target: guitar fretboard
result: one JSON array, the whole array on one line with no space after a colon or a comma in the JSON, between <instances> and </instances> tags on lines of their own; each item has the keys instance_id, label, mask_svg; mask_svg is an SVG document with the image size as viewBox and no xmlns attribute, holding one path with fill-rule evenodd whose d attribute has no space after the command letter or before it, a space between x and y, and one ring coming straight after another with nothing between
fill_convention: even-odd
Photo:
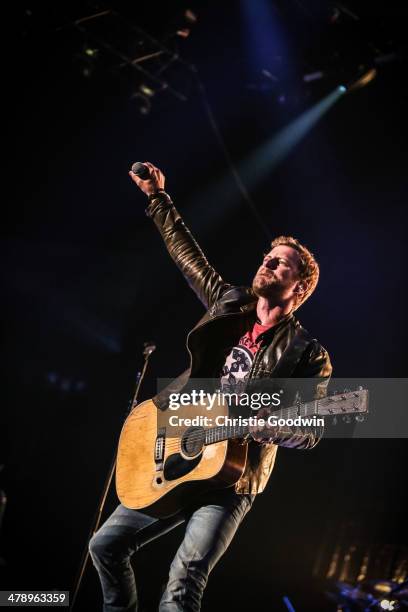
<instances>
[{"instance_id":1,"label":"guitar fretboard","mask_svg":"<svg viewBox=\"0 0 408 612\"><path fill-rule=\"evenodd\" d=\"M226 425L224 426L218 426L207 429L205 435L205 444L207 445L230 439L238 438L242 438L250 433L250 425ZM318 415L318 401L311 402L294 406L272 413L276 418L293 419L299 416L306 418ZM253 413L251 418L256 419L256 413Z\"/></svg>"},{"instance_id":2,"label":"guitar fretboard","mask_svg":"<svg viewBox=\"0 0 408 612\"><path fill-rule=\"evenodd\" d=\"M297 404L269 414L277 418L290 419L294 419L297 417L308 418L322 416L331 416L353 412L366 411L367 407L362 407L357 400L361 398L363 391L361 390L357 392L349 392L335 396L322 398L323 399ZM229 425L216 426L205 430L205 445L212 444L230 439L242 438L250 434L250 425ZM256 419L255 411L251 416ZM267 423L264 428L267 429Z\"/></svg>"}]
</instances>

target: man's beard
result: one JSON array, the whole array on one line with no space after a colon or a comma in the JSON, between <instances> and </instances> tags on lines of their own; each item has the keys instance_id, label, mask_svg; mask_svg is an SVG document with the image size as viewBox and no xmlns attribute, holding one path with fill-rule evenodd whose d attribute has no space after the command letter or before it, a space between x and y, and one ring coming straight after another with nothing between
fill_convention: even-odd
<instances>
[{"instance_id":1,"label":"man's beard","mask_svg":"<svg viewBox=\"0 0 408 612\"><path fill-rule=\"evenodd\" d=\"M276 279L272 272L267 275L258 272L254 278L252 283L252 287L254 294L258 297L262 297L270 299L273 298L279 298L284 290L284 288Z\"/></svg>"}]
</instances>

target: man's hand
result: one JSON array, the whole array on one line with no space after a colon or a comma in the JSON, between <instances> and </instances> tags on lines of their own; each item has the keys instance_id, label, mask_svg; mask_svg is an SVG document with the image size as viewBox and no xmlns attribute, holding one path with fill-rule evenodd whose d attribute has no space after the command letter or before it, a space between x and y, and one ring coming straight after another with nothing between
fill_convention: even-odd
<instances>
[{"instance_id":1,"label":"man's hand","mask_svg":"<svg viewBox=\"0 0 408 612\"><path fill-rule=\"evenodd\" d=\"M265 425L258 424L250 428L250 433L252 437L256 442L263 443L272 443L274 437L278 430L278 428L268 424L267 422L268 418L272 413L265 407L263 407L257 411L257 418L258 422L261 419L265 421Z\"/></svg>"},{"instance_id":2,"label":"man's hand","mask_svg":"<svg viewBox=\"0 0 408 612\"><path fill-rule=\"evenodd\" d=\"M165 177L163 173L156 167L152 164L148 162L143 162L149 169L150 174L150 178L146 180L142 179L136 175L130 170L129 175L136 185L148 196L153 194L159 191L164 189L165 181Z\"/></svg>"}]
</instances>

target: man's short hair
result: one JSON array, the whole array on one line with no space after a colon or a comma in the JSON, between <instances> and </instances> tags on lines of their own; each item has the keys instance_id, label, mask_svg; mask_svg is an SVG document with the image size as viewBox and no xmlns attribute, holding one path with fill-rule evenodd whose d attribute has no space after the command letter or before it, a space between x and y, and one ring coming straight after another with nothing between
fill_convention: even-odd
<instances>
[{"instance_id":1,"label":"man's short hair","mask_svg":"<svg viewBox=\"0 0 408 612\"><path fill-rule=\"evenodd\" d=\"M294 309L295 310L300 307L300 305L308 299L315 289L317 285L319 277L319 266L313 254L295 238L291 236L280 236L271 241L271 247L273 248L280 245L288 246L294 248L298 253L300 257L299 273L300 279L304 282L305 290L297 299Z\"/></svg>"}]
</instances>

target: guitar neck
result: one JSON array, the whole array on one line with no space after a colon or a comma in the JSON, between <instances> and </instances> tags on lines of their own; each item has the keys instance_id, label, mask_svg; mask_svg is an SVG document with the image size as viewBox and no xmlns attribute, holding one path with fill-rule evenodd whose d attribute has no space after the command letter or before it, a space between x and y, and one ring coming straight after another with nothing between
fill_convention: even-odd
<instances>
[{"instance_id":1,"label":"guitar neck","mask_svg":"<svg viewBox=\"0 0 408 612\"><path fill-rule=\"evenodd\" d=\"M342 415L349 414L364 413L368 411L368 391L361 388L355 392L345 391L344 393L304 403L300 403L278 411L272 412L267 416L274 416L276 419L293 420L299 417L306 419L314 417L320 417ZM240 419L236 419L238 423L213 427L205 430L205 446L230 439L242 438L248 435L256 424L257 417L255 413L254 415ZM313 422L304 424L307 426L314 426ZM269 428L267 423L265 429Z\"/></svg>"},{"instance_id":2,"label":"guitar neck","mask_svg":"<svg viewBox=\"0 0 408 612\"><path fill-rule=\"evenodd\" d=\"M250 433L249 429L249 425L235 426L218 426L209 428L205 432L205 441L204 443L206 446L230 439L244 438L246 436Z\"/></svg>"},{"instance_id":3,"label":"guitar neck","mask_svg":"<svg viewBox=\"0 0 408 612\"><path fill-rule=\"evenodd\" d=\"M205 444L208 445L227 440L232 439L242 438L250 434L251 424L236 425L227 425L213 427L206 430L205 435ZM270 413L272 414L277 418L290 419L294 419L299 416L305 418L313 417L318 415L318 407L319 401L313 401L282 409L277 412ZM255 413L249 417L245 417L241 420L250 419L254 425L257 418Z\"/></svg>"}]
</instances>

